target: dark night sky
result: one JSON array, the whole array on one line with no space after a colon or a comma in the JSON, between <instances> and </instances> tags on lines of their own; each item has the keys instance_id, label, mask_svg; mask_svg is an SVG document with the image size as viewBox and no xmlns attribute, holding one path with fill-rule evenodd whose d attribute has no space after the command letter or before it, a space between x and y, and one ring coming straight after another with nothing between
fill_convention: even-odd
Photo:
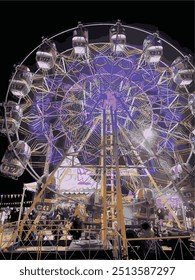
<instances>
[{"instance_id":1,"label":"dark night sky","mask_svg":"<svg viewBox=\"0 0 195 280\"><path fill-rule=\"evenodd\" d=\"M35 47L40 43L42 35L46 37L77 25L78 21L85 23L96 22L113 22L120 18L123 23L137 25L143 27L144 24L153 26L177 47L184 50L187 53L194 53L194 2L192 1L104 1L82 1L78 2L72 1L37 1L33 2L29 1L24 1L4 2L0 1L0 15L1 37L0 53L1 55L1 85L0 102L4 101L9 79L13 69L13 65L18 63ZM22 190L23 183L32 181L31 177L25 172L23 176L17 181L8 178L0 177L0 193L20 193ZM0 159L2 158L8 142L5 137L0 137ZM1 16L5 15L6 20ZM107 2L108 6L104 5Z\"/></svg>"}]
</instances>

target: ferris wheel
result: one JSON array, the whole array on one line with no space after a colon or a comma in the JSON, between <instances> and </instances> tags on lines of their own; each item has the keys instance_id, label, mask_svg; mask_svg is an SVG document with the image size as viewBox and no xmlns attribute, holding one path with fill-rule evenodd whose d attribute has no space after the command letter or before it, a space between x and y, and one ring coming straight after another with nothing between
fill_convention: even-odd
<instances>
[{"instance_id":1,"label":"ferris wheel","mask_svg":"<svg viewBox=\"0 0 195 280\"><path fill-rule=\"evenodd\" d=\"M9 146L2 160L0 170L3 175L16 179L27 169L34 179L38 181L44 176L59 173L59 181L68 168L76 168L78 174L85 173L84 185L88 186L95 185L100 188L104 184L116 181L116 172L119 179L121 193L126 196L129 191L135 192L141 188L149 188L153 190L155 198L160 194L171 191L177 192L187 183L193 170L192 161L194 150L195 132L193 126L195 111L193 85L194 69L190 57L184 54L160 36L158 31L154 33L132 26L124 25L118 20L115 24L83 24L79 23L77 27L61 32L49 38L44 38L41 44L37 47L15 68L15 72L11 78L5 101L2 105L4 115L0 120L0 128L2 133L7 135L9 142ZM34 57L35 63L32 67L28 66L28 59ZM102 32L101 38L95 35L98 31ZM186 203L190 202L183 196ZM118 171L113 171L116 166Z\"/></svg>"}]
</instances>

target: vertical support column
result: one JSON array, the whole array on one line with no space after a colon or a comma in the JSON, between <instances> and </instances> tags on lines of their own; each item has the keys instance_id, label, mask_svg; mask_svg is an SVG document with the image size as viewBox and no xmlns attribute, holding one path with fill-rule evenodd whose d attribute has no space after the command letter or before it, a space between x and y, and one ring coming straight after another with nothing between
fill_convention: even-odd
<instances>
[{"instance_id":1,"label":"vertical support column","mask_svg":"<svg viewBox=\"0 0 195 280\"><path fill-rule=\"evenodd\" d=\"M20 205L20 209L18 219L18 227L20 223L20 222L23 209L23 205L24 201L25 191L26 189L24 185L23 186L23 191Z\"/></svg>"},{"instance_id":2,"label":"vertical support column","mask_svg":"<svg viewBox=\"0 0 195 280\"><path fill-rule=\"evenodd\" d=\"M101 192L103 199L103 208L102 227L102 238L104 243L104 247L106 250L107 246L107 238L108 234L107 223L107 207L106 190L107 186L106 185L106 147L106 139L105 141L106 133L106 113L104 108L103 112L102 121L102 137L101 160L101 166L103 166L102 170L102 174L101 179L102 177L101 188Z\"/></svg>"},{"instance_id":3,"label":"vertical support column","mask_svg":"<svg viewBox=\"0 0 195 280\"><path fill-rule=\"evenodd\" d=\"M116 110L107 107L103 110L102 125L102 142L101 155L102 161L101 163L103 167L102 172L102 187L103 207L103 211L102 226L103 232L102 236L104 243L106 249L108 238L108 233L112 235L113 245L113 253L115 258L121 255L116 252L121 250L121 244L122 246L122 254L126 259L127 253L126 231L125 227L123 210L122 195L121 187L120 182L120 177L118 157L119 155L118 151L117 128L117 117ZM117 237L116 233L116 228L119 234ZM117 227L115 222L117 221Z\"/></svg>"},{"instance_id":4,"label":"vertical support column","mask_svg":"<svg viewBox=\"0 0 195 280\"><path fill-rule=\"evenodd\" d=\"M124 219L123 205L122 198L122 193L120 181L119 161L118 145L117 124L117 114L116 109L113 113L111 109L112 115L113 136L113 157L116 175L116 201L117 205L116 209L117 213L117 226L118 232L122 235L123 241L122 239L123 249L123 253L122 251L123 258L127 258L128 254L127 242L126 237L126 231Z\"/></svg>"}]
</instances>

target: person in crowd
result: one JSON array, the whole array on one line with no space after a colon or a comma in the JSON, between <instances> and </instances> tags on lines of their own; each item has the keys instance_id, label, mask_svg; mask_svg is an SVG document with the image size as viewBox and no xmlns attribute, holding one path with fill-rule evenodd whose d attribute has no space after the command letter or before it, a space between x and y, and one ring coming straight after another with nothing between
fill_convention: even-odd
<instances>
[{"instance_id":1,"label":"person in crowd","mask_svg":"<svg viewBox=\"0 0 195 280\"><path fill-rule=\"evenodd\" d=\"M154 259L156 258L155 251L155 241L151 240L142 240L140 244L139 253L141 257L141 259ZM139 237L142 238L153 238L155 235L155 233L152 227L149 222L145 222L141 224L141 230L139 234Z\"/></svg>"},{"instance_id":2,"label":"person in crowd","mask_svg":"<svg viewBox=\"0 0 195 280\"><path fill-rule=\"evenodd\" d=\"M3 225L5 221L6 217L6 215L5 210L2 210L1 212L1 216L0 223Z\"/></svg>"},{"instance_id":3,"label":"person in crowd","mask_svg":"<svg viewBox=\"0 0 195 280\"><path fill-rule=\"evenodd\" d=\"M15 206L11 211L10 214L10 221L11 223L14 222L18 221L19 211L18 212Z\"/></svg>"},{"instance_id":4,"label":"person in crowd","mask_svg":"<svg viewBox=\"0 0 195 280\"><path fill-rule=\"evenodd\" d=\"M61 226L61 215L58 213L56 216L51 230L53 235L54 235L54 239L55 241L60 240L60 239L63 235L63 232Z\"/></svg>"},{"instance_id":5,"label":"person in crowd","mask_svg":"<svg viewBox=\"0 0 195 280\"><path fill-rule=\"evenodd\" d=\"M148 222L143 222L145 223L142 223L141 227L142 229L140 233L140 237L143 237L150 238L154 237L154 231L151 226Z\"/></svg>"},{"instance_id":6,"label":"person in crowd","mask_svg":"<svg viewBox=\"0 0 195 280\"><path fill-rule=\"evenodd\" d=\"M72 224L70 233L73 237L73 239L78 240L81 236L82 231L81 229L82 227L82 223L78 216L74 216L72 220Z\"/></svg>"}]
</instances>

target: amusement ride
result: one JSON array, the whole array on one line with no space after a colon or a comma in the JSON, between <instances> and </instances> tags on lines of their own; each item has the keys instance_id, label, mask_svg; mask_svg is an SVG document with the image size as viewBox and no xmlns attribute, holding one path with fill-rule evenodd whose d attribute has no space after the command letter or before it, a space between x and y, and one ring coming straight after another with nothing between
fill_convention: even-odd
<instances>
[{"instance_id":1,"label":"amusement ride","mask_svg":"<svg viewBox=\"0 0 195 280\"><path fill-rule=\"evenodd\" d=\"M1 235L0 252L4 258L53 258L57 253L57 258L98 258L125 259L149 257L175 259L176 246L180 246L182 258L194 258L192 234L194 227L194 166L195 138L194 117L195 113L194 68L191 56L182 52L160 35L158 30L153 33L135 26L124 25L119 20L114 23L103 23L83 24L79 21L78 26L46 38L16 66L10 80L5 101L1 104L0 133L7 136L9 144L1 161L0 169L1 175L17 180L27 169L34 182L24 184L23 193L18 220L12 225L1 225ZM26 190L32 192L33 200L32 205L24 211L23 203ZM143 240L152 242L147 252L139 252ZM145 238L142 234L145 223L155 233ZM169 242L170 235L175 247L169 253ZM158 217L163 209L167 214L166 219ZM152 245L155 245L155 253L151 255ZM76 220L78 227L73 227ZM28 62L34 59L34 64Z\"/></svg>"}]
</instances>

